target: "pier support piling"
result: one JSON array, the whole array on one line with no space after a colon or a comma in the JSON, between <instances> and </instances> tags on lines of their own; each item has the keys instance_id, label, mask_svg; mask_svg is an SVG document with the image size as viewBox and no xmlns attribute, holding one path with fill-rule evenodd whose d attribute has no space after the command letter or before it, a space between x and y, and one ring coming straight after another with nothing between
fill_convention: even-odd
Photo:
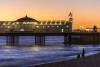
<instances>
[{"instance_id":1,"label":"pier support piling","mask_svg":"<svg viewBox=\"0 0 100 67\"><path fill-rule=\"evenodd\" d=\"M71 41L72 43L72 37L70 33L65 35L64 36L64 42L65 46L68 46L72 44Z\"/></svg>"},{"instance_id":2,"label":"pier support piling","mask_svg":"<svg viewBox=\"0 0 100 67\"><path fill-rule=\"evenodd\" d=\"M35 38L35 44L38 45L42 46L45 45L45 36L40 35L36 35Z\"/></svg>"},{"instance_id":3,"label":"pier support piling","mask_svg":"<svg viewBox=\"0 0 100 67\"><path fill-rule=\"evenodd\" d=\"M15 46L18 45L19 41L19 37L17 36L6 36L7 40L6 41L7 45L11 46Z\"/></svg>"}]
</instances>

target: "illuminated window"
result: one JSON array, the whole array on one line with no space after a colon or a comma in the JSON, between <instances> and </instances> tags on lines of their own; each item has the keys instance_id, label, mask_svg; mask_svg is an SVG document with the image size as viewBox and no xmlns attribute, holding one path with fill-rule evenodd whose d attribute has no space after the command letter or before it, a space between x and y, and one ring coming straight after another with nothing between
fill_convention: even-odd
<instances>
[{"instance_id":1,"label":"illuminated window","mask_svg":"<svg viewBox=\"0 0 100 67\"><path fill-rule=\"evenodd\" d=\"M37 25L37 22L32 23L35 25Z\"/></svg>"},{"instance_id":2,"label":"illuminated window","mask_svg":"<svg viewBox=\"0 0 100 67\"><path fill-rule=\"evenodd\" d=\"M26 31L24 29L20 29L20 31Z\"/></svg>"},{"instance_id":3,"label":"illuminated window","mask_svg":"<svg viewBox=\"0 0 100 67\"><path fill-rule=\"evenodd\" d=\"M30 24L35 24L32 22L30 22Z\"/></svg>"},{"instance_id":4,"label":"illuminated window","mask_svg":"<svg viewBox=\"0 0 100 67\"><path fill-rule=\"evenodd\" d=\"M64 32L64 29L61 29L61 32Z\"/></svg>"},{"instance_id":5,"label":"illuminated window","mask_svg":"<svg viewBox=\"0 0 100 67\"><path fill-rule=\"evenodd\" d=\"M26 22L27 24L31 24L31 22Z\"/></svg>"},{"instance_id":6,"label":"illuminated window","mask_svg":"<svg viewBox=\"0 0 100 67\"><path fill-rule=\"evenodd\" d=\"M61 24L63 23L59 22L60 25L63 25Z\"/></svg>"},{"instance_id":7,"label":"illuminated window","mask_svg":"<svg viewBox=\"0 0 100 67\"><path fill-rule=\"evenodd\" d=\"M36 26L36 28L39 28L39 26Z\"/></svg>"},{"instance_id":8,"label":"illuminated window","mask_svg":"<svg viewBox=\"0 0 100 67\"><path fill-rule=\"evenodd\" d=\"M23 24L26 24L26 22L23 22Z\"/></svg>"},{"instance_id":9,"label":"illuminated window","mask_svg":"<svg viewBox=\"0 0 100 67\"><path fill-rule=\"evenodd\" d=\"M4 22L3 25L6 25Z\"/></svg>"},{"instance_id":10,"label":"illuminated window","mask_svg":"<svg viewBox=\"0 0 100 67\"><path fill-rule=\"evenodd\" d=\"M69 28L69 25L67 25L66 28Z\"/></svg>"},{"instance_id":11,"label":"illuminated window","mask_svg":"<svg viewBox=\"0 0 100 67\"><path fill-rule=\"evenodd\" d=\"M50 26L46 26L49 28L50 28Z\"/></svg>"},{"instance_id":12,"label":"illuminated window","mask_svg":"<svg viewBox=\"0 0 100 67\"><path fill-rule=\"evenodd\" d=\"M57 25L57 22L55 22L55 25Z\"/></svg>"},{"instance_id":13,"label":"illuminated window","mask_svg":"<svg viewBox=\"0 0 100 67\"><path fill-rule=\"evenodd\" d=\"M19 24L19 22L16 22L16 24Z\"/></svg>"},{"instance_id":14,"label":"illuminated window","mask_svg":"<svg viewBox=\"0 0 100 67\"><path fill-rule=\"evenodd\" d=\"M45 27L46 26L43 26L43 30Z\"/></svg>"},{"instance_id":15,"label":"illuminated window","mask_svg":"<svg viewBox=\"0 0 100 67\"><path fill-rule=\"evenodd\" d=\"M15 25L15 23L12 23L12 25Z\"/></svg>"},{"instance_id":16,"label":"illuminated window","mask_svg":"<svg viewBox=\"0 0 100 67\"><path fill-rule=\"evenodd\" d=\"M11 26L7 26L8 30L10 27Z\"/></svg>"},{"instance_id":17,"label":"illuminated window","mask_svg":"<svg viewBox=\"0 0 100 67\"><path fill-rule=\"evenodd\" d=\"M27 24L31 24L31 22L27 22Z\"/></svg>"},{"instance_id":18,"label":"illuminated window","mask_svg":"<svg viewBox=\"0 0 100 67\"><path fill-rule=\"evenodd\" d=\"M59 28L59 26L56 27Z\"/></svg>"}]
</instances>

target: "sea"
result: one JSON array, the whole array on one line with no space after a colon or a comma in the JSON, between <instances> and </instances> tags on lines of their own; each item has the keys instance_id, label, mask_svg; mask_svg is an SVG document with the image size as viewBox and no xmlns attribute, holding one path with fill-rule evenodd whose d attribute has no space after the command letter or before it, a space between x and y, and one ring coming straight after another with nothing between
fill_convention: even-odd
<instances>
[{"instance_id":1,"label":"sea","mask_svg":"<svg viewBox=\"0 0 100 67\"><path fill-rule=\"evenodd\" d=\"M71 46L67 46L65 47L63 43L64 41L64 37L62 36L48 36L44 37L46 38L46 45L44 46L39 46L35 44L35 37L33 36L19 36L19 41L18 45L22 45L20 46L8 46L6 42L6 37L4 36L0 36L0 47L1 45L0 50L0 67L23 67L34 66L38 65L51 63L63 61L69 61L67 60L77 59L77 57L80 53L80 57L83 51L83 48L85 52L85 56L88 56L96 54L100 52L100 45L93 46L95 45L92 44L84 45L78 44L74 44L76 45L72 44Z\"/></svg>"}]
</instances>

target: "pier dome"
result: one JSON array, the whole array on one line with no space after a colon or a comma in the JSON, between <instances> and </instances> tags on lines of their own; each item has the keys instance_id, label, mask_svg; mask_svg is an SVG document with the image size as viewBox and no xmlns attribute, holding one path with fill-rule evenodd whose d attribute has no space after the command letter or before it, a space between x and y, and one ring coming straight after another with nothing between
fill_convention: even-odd
<instances>
[{"instance_id":1,"label":"pier dome","mask_svg":"<svg viewBox=\"0 0 100 67\"><path fill-rule=\"evenodd\" d=\"M40 22L35 19L31 18L26 15L25 17L20 18L15 21L18 22Z\"/></svg>"}]
</instances>

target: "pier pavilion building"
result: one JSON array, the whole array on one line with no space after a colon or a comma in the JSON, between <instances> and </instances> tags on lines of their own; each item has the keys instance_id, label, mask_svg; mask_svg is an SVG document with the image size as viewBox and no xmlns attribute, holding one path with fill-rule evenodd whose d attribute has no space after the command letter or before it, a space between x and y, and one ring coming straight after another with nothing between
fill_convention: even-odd
<instances>
[{"instance_id":1,"label":"pier pavilion building","mask_svg":"<svg viewBox=\"0 0 100 67\"><path fill-rule=\"evenodd\" d=\"M61 32L71 32L72 31L72 27L73 19L71 11L69 15L68 18L69 16L68 20L64 20L54 21L40 21L33 18L28 17L27 15L24 17L18 19L14 21L0 21L0 33L10 32L19 31L26 31L39 32L37 33L41 32L45 33L48 32L52 32L50 33L56 32L60 33Z\"/></svg>"}]
</instances>

